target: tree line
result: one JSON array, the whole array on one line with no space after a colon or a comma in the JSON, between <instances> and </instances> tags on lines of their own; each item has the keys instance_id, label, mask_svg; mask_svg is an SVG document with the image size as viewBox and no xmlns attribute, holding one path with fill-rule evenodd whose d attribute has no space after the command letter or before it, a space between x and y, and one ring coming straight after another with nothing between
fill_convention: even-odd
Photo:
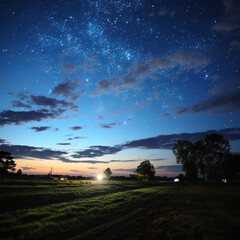
<instances>
[{"instance_id":1,"label":"tree line","mask_svg":"<svg viewBox=\"0 0 240 240\"><path fill-rule=\"evenodd\" d=\"M236 153L234 154L230 152L230 145L228 140L224 139L222 135L216 134L212 134L210 135L206 135L203 139L193 142L186 140L180 140L175 144L173 150L172 148L173 153L176 157L176 161L178 164L182 164L182 169L185 173L186 179L192 180L196 180L200 175L206 181L213 179L218 182L219 177L225 178L231 181L233 176L240 172L240 154ZM154 167L149 160L145 160L139 164L135 172L138 179L146 181L152 180L154 177L156 172ZM8 152L0 151L0 176L5 176L8 172L8 170L15 171L16 164L15 163L12 155ZM111 169L107 168L103 173L103 177L107 179L111 177L112 173ZM21 170L19 169L17 174L22 174Z\"/></svg>"},{"instance_id":2,"label":"tree line","mask_svg":"<svg viewBox=\"0 0 240 240\"><path fill-rule=\"evenodd\" d=\"M224 139L222 135L216 134L212 134L210 135L206 135L204 138L193 143L189 141L185 140L178 140L173 149L173 153L176 157L176 162L183 165L182 169L185 173L186 178L190 180L195 180L201 175L205 182L211 179L217 181L221 176L231 181L232 177L239 172L239 164L240 154L234 154L230 152L230 145L228 140Z\"/></svg>"}]
</instances>

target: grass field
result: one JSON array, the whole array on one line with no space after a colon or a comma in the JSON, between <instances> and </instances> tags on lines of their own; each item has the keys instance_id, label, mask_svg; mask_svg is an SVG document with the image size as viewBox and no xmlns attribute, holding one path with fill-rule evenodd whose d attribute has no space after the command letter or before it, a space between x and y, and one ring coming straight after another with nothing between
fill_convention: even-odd
<instances>
[{"instance_id":1,"label":"grass field","mask_svg":"<svg viewBox=\"0 0 240 240\"><path fill-rule=\"evenodd\" d=\"M156 183L151 184L135 182L109 182L104 184L76 182L68 183L53 183L40 182L0 183L0 198L1 202L0 231L1 239L102 239L227 239L237 239L240 235L240 190L238 185L211 185L207 186L199 185L180 185Z\"/></svg>"}]
</instances>

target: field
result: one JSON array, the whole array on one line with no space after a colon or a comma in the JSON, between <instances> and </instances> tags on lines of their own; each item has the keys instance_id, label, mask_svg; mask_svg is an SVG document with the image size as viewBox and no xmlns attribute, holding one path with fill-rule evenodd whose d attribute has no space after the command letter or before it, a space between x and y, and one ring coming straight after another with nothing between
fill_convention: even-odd
<instances>
[{"instance_id":1,"label":"field","mask_svg":"<svg viewBox=\"0 0 240 240\"><path fill-rule=\"evenodd\" d=\"M0 233L1 239L70 239L74 240L81 239L185 239L237 239L240 235L240 196L239 185L188 185L164 183L144 183L127 181L121 182L105 182L101 184L94 182L76 182L56 183L40 181L10 182L0 184Z\"/></svg>"}]
</instances>

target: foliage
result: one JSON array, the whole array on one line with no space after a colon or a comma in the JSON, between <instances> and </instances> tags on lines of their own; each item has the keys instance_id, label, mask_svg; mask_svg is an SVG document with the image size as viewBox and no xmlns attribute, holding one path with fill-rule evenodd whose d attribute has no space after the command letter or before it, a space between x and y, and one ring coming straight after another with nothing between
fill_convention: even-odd
<instances>
[{"instance_id":1,"label":"foliage","mask_svg":"<svg viewBox=\"0 0 240 240\"><path fill-rule=\"evenodd\" d=\"M152 179L153 179L154 175L155 175L155 171L154 166L149 162L151 161L147 160L142 162L141 162L139 166L138 166L136 171L138 178L148 181Z\"/></svg>"},{"instance_id":2,"label":"foliage","mask_svg":"<svg viewBox=\"0 0 240 240\"><path fill-rule=\"evenodd\" d=\"M16 165L13 159L13 157L10 152L0 151L0 174L3 175L7 174L8 172L8 170L15 171L15 167Z\"/></svg>"},{"instance_id":3,"label":"foliage","mask_svg":"<svg viewBox=\"0 0 240 240\"><path fill-rule=\"evenodd\" d=\"M196 179L199 172L203 177L205 181L206 177L213 177L217 180L220 175L226 175L227 170L229 176L234 173L233 168L234 165L231 159L230 148L229 142L222 137L221 135L217 134L213 134L211 135L206 135L205 138L194 143L184 140L180 140L174 145L173 152L176 157L177 164L183 164L183 171L185 171L187 178L192 179Z\"/></svg>"},{"instance_id":4,"label":"foliage","mask_svg":"<svg viewBox=\"0 0 240 240\"><path fill-rule=\"evenodd\" d=\"M19 176L21 176L22 175L22 171L23 170L19 169L16 174Z\"/></svg>"},{"instance_id":5,"label":"foliage","mask_svg":"<svg viewBox=\"0 0 240 240\"><path fill-rule=\"evenodd\" d=\"M110 168L106 168L108 169L105 169L103 173L103 177L109 179L112 174L112 170L111 172Z\"/></svg>"}]
</instances>

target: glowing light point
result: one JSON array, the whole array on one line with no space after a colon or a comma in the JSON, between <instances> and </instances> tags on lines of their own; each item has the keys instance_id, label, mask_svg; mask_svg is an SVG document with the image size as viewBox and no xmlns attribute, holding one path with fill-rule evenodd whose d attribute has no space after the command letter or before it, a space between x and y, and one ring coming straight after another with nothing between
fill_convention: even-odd
<instances>
[{"instance_id":1,"label":"glowing light point","mask_svg":"<svg viewBox=\"0 0 240 240\"><path fill-rule=\"evenodd\" d=\"M100 182L103 178L103 176L102 175L98 175L97 178Z\"/></svg>"}]
</instances>

